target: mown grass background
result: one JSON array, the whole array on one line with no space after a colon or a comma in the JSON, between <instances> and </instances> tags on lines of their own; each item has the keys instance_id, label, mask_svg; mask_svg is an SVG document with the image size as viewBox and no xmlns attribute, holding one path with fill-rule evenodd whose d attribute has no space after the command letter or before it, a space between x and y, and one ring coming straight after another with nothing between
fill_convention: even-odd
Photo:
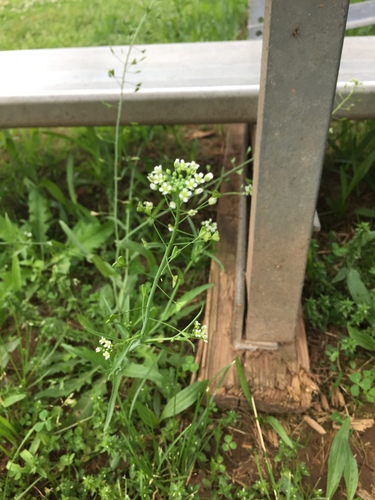
<instances>
[{"instance_id":1,"label":"mown grass background","mask_svg":"<svg viewBox=\"0 0 375 500\"><path fill-rule=\"evenodd\" d=\"M127 44L132 33L150 4L146 1L112 0L105 1L97 0L88 1L84 0L0 0L0 20L2 28L0 35L0 49L4 50L84 46L118 45ZM248 6L247 0L226 1L222 0L193 0L188 2L180 0L159 0L154 2L150 13L137 41L139 43L188 42L199 41L228 40L246 37L246 14Z\"/></svg>"}]
</instances>

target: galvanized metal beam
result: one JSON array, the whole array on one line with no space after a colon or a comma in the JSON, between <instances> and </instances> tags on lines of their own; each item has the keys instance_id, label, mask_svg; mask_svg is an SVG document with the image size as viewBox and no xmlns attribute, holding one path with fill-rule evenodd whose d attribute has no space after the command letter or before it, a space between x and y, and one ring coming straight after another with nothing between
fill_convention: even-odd
<instances>
[{"instance_id":1,"label":"galvanized metal beam","mask_svg":"<svg viewBox=\"0 0 375 500\"><path fill-rule=\"evenodd\" d=\"M375 0L369 0L349 5L349 10L346 28L347 29L369 26L375 24Z\"/></svg>"},{"instance_id":2,"label":"galvanized metal beam","mask_svg":"<svg viewBox=\"0 0 375 500\"><path fill-rule=\"evenodd\" d=\"M250 222L247 273L248 307L244 342L248 345L267 342L272 349L279 343L292 342L294 338L314 214L339 67L348 8L348 0L327 1L295 0L267 0L265 7L265 23L254 166L254 187Z\"/></svg>"},{"instance_id":3,"label":"galvanized metal beam","mask_svg":"<svg viewBox=\"0 0 375 500\"><path fill-rule=\"evenodd\" d=\"M375 24L375 0L365 0L358 3L350 4L347 19L346 30L355 28L370 26ZM249 8L248 27L249 39L260 39L263 37L264 23L264 8L265 0L249 0Z\"/></svg>"},{"instance_id":4,"label":"galvanized metal beam","mask_svg":"<svg viewBox=\"0 0 375 500\"><path fill-rule=\"evenodd\" d=\"M120 123L161 124L216 123L250 123L256 121L259 89L260 65L262 43L258 40L244 41L146 45L133 48L132 58L138 58L139 62L129 68L123 94L124 104ZM121 96L120 86L115 78L108 76L111 69L119 79L122 71L122 62L129 47L113 47L104 47L30 50L0 52L0 128L25 127L113 125L116 120L118 103ZM350 101L351 107L341 110L338 115L356 119L375 117L375 37L348 37L345 41L337 88L337 92L345 96L350 90L349 81L354 78L361 82ZM310 85L315 85L319 91L322 77L318 73ZM301 35L294 40L303 47ZM139 91L135 93L136 83L142 83ZM315 26L315 33L320 36L320 26ZM294 6L290 14L293 19Z\"/></svg>"}]
</instances>

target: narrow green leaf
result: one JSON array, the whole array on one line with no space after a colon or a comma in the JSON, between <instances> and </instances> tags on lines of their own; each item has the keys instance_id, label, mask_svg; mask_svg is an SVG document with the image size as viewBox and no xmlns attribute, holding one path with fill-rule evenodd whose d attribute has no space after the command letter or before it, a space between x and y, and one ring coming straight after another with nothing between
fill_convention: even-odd
<instances>
[{"instance_id":1,"label":"narrow green leaf","mask_svg":"<svg viewBox=\"0 0 375 500\"><path fill-rule=\"evenodd\" d=\"M111 265L104 261L97 255L94 255L90 257L95 266L104 277L117 276L117 273Z\"/></svg>"},{"instance_id":2,"label":"narrow green leaf","mask_svg":"<svg viewBox=\"0 0 375 500\"><path fill-rule=\"evenodd\" d=\"M362 280L358 271L354 269L350 269L347 276L347 283L349 291L354 301L358 304L365 304L371 307L371 298L370 294Z\"/></svg>"},{"instance_id":3,"label":"narrow green leaf","mask_svg":"<svg viewBox=\"0 0 375 500\"><path fill-rule=\"evenodd\" d=\"M51 213L49 209L49 205L47 200L31 181L27 181L26 183L29 193L28 199L29 213L29 219L33 236L37 242L47 242L47 232L50 226L49 221L51 218Z\"/></svg>"},{"instance_id":4,"label":"narrow green leaf","mask_svg":"<svg viewBox=\"0 0 375 500\"><path fill-rule=\"evenodd\" d=\"M75 206L77 204L77 200L74 187L74 163L73 156L69 154L67 161L66 169L67 175L67 181L68 189L71 200Z\"/></svg>"},{"instance_id":5,"label":"narrow green leaf","mask_svg":"<svg viewBox=\"0 0 375 500\"><path fill-rule=\"evenodd\" d=\"M12 258L12 266L11 270L12 282L12 287L14 290L18 290L22 288L22 280L21 271L18 258L16 253L13 253Z\"/></svg>"},{"instance_id":6,"label":"narrow green leaf","mask_svg":"<svg viewBox=\"0 0 375 500\"><path fill-rule=\"evenodd\" d=\"M13 425L9 422L3 417L0 416L0 437L7 439L8 441L14 445L16 444L17 432Z\"/></svg>"},{"instance_id":7,"label":"narrow green leaf","mask_svg":"<svg viewBox=\"0 0 375 500\"><path fill-rule=\"evenodd\" d=\"M128 363L125 367L122 372L123 375L130 378L134 378L147 379L154 382L160 386L165 385L166 381L164 377L158 370L144 365L140 365L135 363Z\"/></svg>"},{"instance_id":8,"label":"narrow green leaf","mask_svg":"<svg viewBox=\"0 0 375 500\"><path fill-rule=\"evenodd\" d=\"M344 470L344 476L346 488L346 494L348 500L353 500L358 486L358 481L359 477L358 472L358 465L356 460L350 448L348 443L348 449L347 454L348 458Z\"/></svg>"},{"instance_id":9,"label":"narrow green leaf","mask_svg":"<svg viewBox=\"0 0 375 500\"><path fill-rule=\"evenodd\" d=\"M34 456L26 449L24 449L20 454L21 457L28 465L33 466L34 464Z\"/></svg>"},{"instance_id":10,"label":"narrow green leaf","mask_svg":"<svg viewBox=\"0 0 375 500\"><path fill-rule=\"evenodd\" d=\"M375 151L371 151L363 161L358 164L354 170L354 174L351 179L348 189L349 193L354 189L365 176L373 165L375 161Z\"/></svg>"},{"instance_id":11,"label":"narrow green leaf","mask_svg":"<svg viewBox=\"0 0 375 500\"><path fill-rule=\"evenodd\" d=\"M5 214L5 217L0 216L0 239L1 239L8 243L21 242L25 241L26 238L22 231L17 224L13 223L9 218L7 214Z\"/></svg>"},{"instance_id":12,"label":"narrow green leaf","mask_svg":"<svg viewBox=\"0 0 375 500\"><path fill-rule=\"evenodd\" d=\"M264 420L265 421L271 425L271 426L279 436L282 440L289 448L294 449L295 447L294 443L293 442L289 437L284 428L279 421L275 418L271 416L267 416Z\"/></svg>"},{"instance_id":13,"label":"narrow green leaf","mask_svg":"<svg viewBox=\"0 0 375 500\"><path fill-rule=\"evenodd\" d=\"M113 414L115 405L119 390L119 388L122 378L122 374L118 373L113 374L112 386L112 390L111 395L108 406L107 414L103 430L106 431L108 428L112 419Z\"/></svg>"},{"instance_id":14,"label":"narrow green leaf","mask_svg":"<svg viewBox=\"0 0 375 500\"><path fill-rule=\"evenodd\" d=\"M92 333L97 336L101 336L100 337L103 335L103 331L98 331L94 329L90 320L84 316L79 314L78 313L77 318L82 327L86 329L88 332Z\"/></svg>"},{"instance_id":15,"label":"narrow green leaf","mask_svg":"<svg viewBox=\"0 0 375 500\"><path fill-rule=\"evenodd\" d=\"M6 398L2 401L2 405L5 409L6 408L24 399L27 395L26 393L20 393L22 394L17 394Z\"/></svg>"},{"instance_id":16,"label":"narrow green leaf","mask_svg":"<svg viewBox=\"0 0 375 500\"><path fill-rule=\"evenodd\" d=\"M40 180L39 185L44 188L62 205L66 208L68 208L69 204L69 203L65 196L63 192L54 182L49 179L44 178Z\"/></svg>"},{"instance_id":17,"label":"narrow green leaf","mask_svg":"<svg viewBox=\"0 0 375 500\"><path fill-rule=\"evenodd\" d=\"M144 424L149 427L153 430L157 427L158 423L158 420L154 412L150 409L138 401L135 404L135 408L137 412L138 415Z\"/></svg>"},{"instance_id":18,"label":"narrow green leaf","mask_svg":"<svg viewBox=\"0 0 375 500\"><path fill-rule=\"evenodd\" d=\"M3 438L7 440L14 445L16 444L15 436L6 429L4 429L0 428L0 438Z\"/></svg>"},{"instance_id":19,"label":"narrow green leaf","mask_svg":"<svg viewBox=\"0 0 375 500\"><path fill-rule=\"evenodd\" d=\"M142 244L127 239L122 242L120 246L131 251L133 254L137 253L141 255L146 258L148 265L150 271L153 271L156 267L156 261L154 256L153 253Z\"/></svg>"},{"instance_id":20,"label":"narrow green leaf","mask_svg":"<svg viewBox=\"0 0 375 500\"><path fill-rule=\"evenodd\" d=\"M74 347L67 344L62 343L61 346L67 351L74 355L91 363L95 366L99 365L105 368L109 365L104 358L101 353L98 353L93 350L89 349L85 347Z\"/></svg>"},{"instance_id":21,"label":"narrow green leaf","mask_svg":"<svg viewBox=\"0 0 375 500\"><path fill-rule=\"evenodd\" d=\"M4 417L0 416L0 427L3 429L7 429L8 431L16 436L17 434L17 432L13 425L7 420Z\"/></svg>"},{"instance_id":22,"label":"narrow green leaf","mask_svg":"<svg viewBox=\"0 0 375 500\"><path fill-rule=\"evenodd\" d=\"M348 271L349 270L345 267L343 267L343 269L342 267L333 279L332 278L332 283L337 283L343 280L347 277Z\"/></svg>"},{"instance_id":23,"label":"narrow green leaf","mask_svg":"<svg viewBox=\"0 0 375 500\"><path fill-rule=\"evenodd\" d=\"M358 215L371 218L375 218L375 210L365 207L361 208L359 208L355 210L355 213Z\"/></svg>"},{"instance_id":24,"label":"narrow green leaf","mask_svg":"<svg viewBox=\"0 0 375 500\"><path fill-rule=\"evenodd\" d=\"M212 288L213 284L209 283L209 284L202 285L197 287L192 290L190 290L181 296L176 303L176 310L179 311L189 302L194 299L202 293L211 288Z\"/></svg>"},{"instance_id":25,"label":"narrow green leaf","mask_svg":"<svg viewBox=\"0 0 375 500\"><path fill-rule=\"evenodd\" d=\"M64 221L60 220L59 223L65 233L70 241L85 255L88 255L89 253L88 249L83 246L74 233L67 225Z\"/></svg>"},{"instance_id":26,"label":"narrow green leaf","mask_svg":"<svg viewBox=\"0 0 375 500\"><path fill-rule=\"evenodd\" d=\"M182 390L169 400L164 408L160 418L160 421L174 416L180 413L194 404L205 389L207 385L207 381L197 381Z\"/></svg>"},{"instance_id":27,"label":"narrow green leaf","mask_svg":"<svg viewBox=\"0 0 375 500\"><path fill-rule=\"evenodd\" d=\"M245 398L250 406L251 408L252 404L252 398L251 394L247 380L244 369L243 368L241 362L238 357L237 357L235 361L236 365L236 369L240 384L242 390L245 397Z\"/></svg>"},{"instance_id":28,"label":"narrow green leaf","mask_svg":"<svg viewBox=\"0 0 375 500\"><path fill-rule=\"evenodd\" d=\"M333 441L330 452L328 462L328 467L327 486L326 497L331 500L339 485L348 457L348 444L350 424L350 419L346 418L343 422Z\"/></svg>"},{"instance_id":29,"label":"narrow green leaf","mask_svg":"<svg viewBox=\"0 0 375 500\"><path fill-rule=\"evenodd\" d=\"M375 351L375 340L370 334L365 331L361 331L347 323L347 327L349 335L356 343L358 346L369 351Z\"/></svg>"}]
</instances>

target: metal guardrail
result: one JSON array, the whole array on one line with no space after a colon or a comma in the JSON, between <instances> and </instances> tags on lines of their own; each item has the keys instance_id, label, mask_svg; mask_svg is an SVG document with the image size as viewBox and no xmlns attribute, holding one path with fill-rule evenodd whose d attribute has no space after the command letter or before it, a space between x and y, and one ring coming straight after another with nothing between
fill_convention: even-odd
<instances>
[{"instance_id":1,"label":"metal guardrail","mask_svg":"<svg viewBox=\"0 0 375 500\"><path fill-rule=\"evenodd\" d=\"M369 26L375 24L375 0L366 0L360 3L350 4L346 26L346 30L350 29ZM250 39L260 39L263 37L264 23L263 25L264 17L264 0L250 0L249 6L248 30Z\"/></svg>"},{"instance_id":2,"label":"metal guardrail","mask_svg":"<svg viewBox=\"0 0 375 500\"><path fill-rule=\"evenodd\" d=\"M123 107L121 122L125 124L136 122L142 124L235 123L250 123L256 121L260 79L260 65L262 44L258 41L244 41L146 45L132 49L132 58L145 58L129 68L123 93L126 103ZM120 77L124 68L120 60L125 58L129 47L98 47L92 48L47 49L0 52L0 65L2 72L0 83L0 128L111 125L115 123L118 103L121 96L121 89L115 78L108 75L113 71L115 76ZM352 88L351 80L356 78L360 83L350 101L350 107L340 110L338 115L356 119L375 117L375 37L349 37L345 39L337 87L337 98L347 96ZM141 82L139 92L134 91Z\"/></svg>"}]
</instances>

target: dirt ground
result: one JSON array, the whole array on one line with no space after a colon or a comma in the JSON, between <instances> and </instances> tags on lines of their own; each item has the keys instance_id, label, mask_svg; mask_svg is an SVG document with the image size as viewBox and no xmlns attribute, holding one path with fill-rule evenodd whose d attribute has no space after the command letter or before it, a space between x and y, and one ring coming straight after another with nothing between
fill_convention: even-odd
<instances>
[{"instance_id":1,"label":"dirt ground","mask_svg":"<svg viewBox=\"0 0 375 500\"><path fill-rule=\"evenodd\" d=\"M301 442L300 460L304 462L310 472L310 477L305 479L306 491L315 486L325 491L328 458L331 445L338 428L331 419L332 412L337 412L344 417L348 415L352 418L352 435L350 443L358 463L359 473L359 488L356 494L364 500L375 499L375 428L373 419L375 406L371 404L354 406L350 399L341 388L333 388L335 374L330 372L328 357L322 356L328 343L337 344L339 334L317 331L306 324L307 338L310 360L312 378L319 387L319 392L313 396L311 408L304 414L276 415L293 440ZM256 429L254 416L250 410L241 409L241 422L230 430L237 445L237 449L230 453L227 459L226 467L234 483L245 486L253 484L258 477L257 467L254 458L254 450L259 449L259 438ZM185 133L186 139L197 141L197 162L203 165L209 164L214 168L221 166L225 148L224 135L219 127L187 127ZM274 430L267 430L264 434L265 446L270 457L274 457L278 449L278 437ZM335 224L335 231L348 231L348 221L343 219L342 226ZM345 499L344 487L334 495L334 500ZM191 482L199 482L199 477L193 477ZM323 185L325 180L323 175Z\"/></svg>"}]
</instances>

